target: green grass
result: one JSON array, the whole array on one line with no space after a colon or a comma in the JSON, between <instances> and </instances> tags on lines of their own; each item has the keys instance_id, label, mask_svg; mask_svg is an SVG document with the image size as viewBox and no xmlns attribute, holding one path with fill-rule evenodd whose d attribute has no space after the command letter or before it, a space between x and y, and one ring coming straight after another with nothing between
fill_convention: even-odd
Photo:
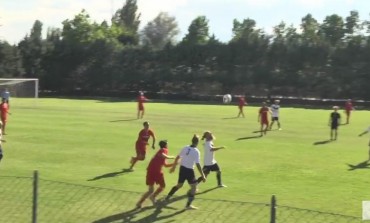
<instances>
[{"instance_id":1,"label":"green grass","mask_svg":"<svg viewBox=\"0 0 370 223\"><path fill-rule=\"evenodd\" d=\"M227 149L216 152L216 158L223 172L223 180L227 188L198 195L196 198L268 203L273 193L276 197L279 205L361 217L361 204L363 200L370 200L370 195L368 191L370 169L364 168L350 169L349 165L358 165L368 158L368 144L369 136L357 137L369 124L369 111L354 111L350 125L340 126L338 141L314 146L315 142L323 141L329 138L328 122L330 110L313 110L285 107L282 100L281 119L283 131L269 131L266 137L258 138L248 138L259 135L255 132L259 127L257 120L257 107L246 107L246 118L235 118L238 107L229 105L201 105L151 102L146 104L147 113L144 120L149 121L158 139L168 139L170 154L176 155L182 147L189 143L193 133L201 134L205 130L210 130L218 137L214 145L226 145ZM4 158L0 164L0 176L31 176L33 170L38 170L41 179L64 182L88 186L109 188L143 193L146 189L145 182L145 169L154 151L148 150L148 159L137 164L134 173L121 173L122 169L128 167L130 158L134 153L134 144L142 124L143 120L136 120L136 102L114 102L94 100L42 99L24 99L14 98L11 103L11 115L9 119L4 146ZM215 174L211 173L206 183L200 186L201 191L214 187L216 183ZM163 195L177 182L177 174L166 174L167 187ZM132 200L126 202L121 211L129 210L139 198L140 194L135 194ZM178 192L179 196L184 194L187 189L183 188ZM185 199L178 202L180 207L184 205ZM201 199L193 203L202 206ZM169 219L178 220L179 216L173 216ZM68 189L61 189L63 193L68 193ZM146 212L141 215L147 215L152 212ZM200 208L207 210L207 206ZM107 201L97 201L103 203Z\"/></svg>"}]
</instances>

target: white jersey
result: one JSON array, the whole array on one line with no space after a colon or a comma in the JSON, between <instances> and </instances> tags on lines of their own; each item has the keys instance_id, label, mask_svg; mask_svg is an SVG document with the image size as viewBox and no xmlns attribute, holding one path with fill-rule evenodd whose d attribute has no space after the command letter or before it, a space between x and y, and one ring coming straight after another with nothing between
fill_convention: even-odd
<instances>
[{"instance_id":1,"label":"white jersey","mask_svg":"<svg viewBox=\"0 0 370 223\"><path fill-rule=\"evenodd\" d=\"M185 146L181 151L179 155L181 158L181 166L183 166L190 169L194 169L195 162L196 163L200 163L200 154L199 150L195 147L187 146Z\"/></svg>"},{"instance_id":2,"label":"white jersey","mask_svg":"<svg viewBox=\"0 0 370 223\"><path fill-rule=\"evenodd\" d=\"M280 105L278 104L272 104L271 107L272 117L279 117L279 113Z\"/></svg>"},{"instance_id":3,"label":"white jersey","mask_svg":"<svg viewBox=\"0 0 370 223\"><path fill-rule=\"evenodd\" d=\"M210 166L216 163L216 161L214 157L214 151L211 151L211 150L213 147L213 141L211 140L209 141L205 141L204 146L204 165L206 166Z\"/></svg>"}]
</instances>

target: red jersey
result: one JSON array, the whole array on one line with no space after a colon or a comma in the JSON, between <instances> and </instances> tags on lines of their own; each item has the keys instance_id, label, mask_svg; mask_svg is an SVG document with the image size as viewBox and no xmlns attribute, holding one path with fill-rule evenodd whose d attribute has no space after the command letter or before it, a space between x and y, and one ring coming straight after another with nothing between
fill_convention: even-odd
<instances>
[{"instance_id":1,"label":"red jersey","mask_svg":"<svg viewBox=\"0 0 370 223\"><path fill-rule=\"evenodd\" d=\"M143 129L139 132L139 133L137 141L137 143L145 145L148 143L150 137L153 137L154 139L154 134L152 130L150 129L147 130Z\"/></svg>"},{"instance_id":2,"label":"red jersey","mask_svg":"<svg viewBox=\"0 0 370 223\"><path fill-rule=\"evenodd\" d=\"M243 107L245 104L245 98L244 97L240 97L239 100L238 106L241 107Z\"/></svg>"},{"instance_id":3,"label":"red jersey","mask_svg":"<svg viewBox=\"0 0 370 223\"><path fill-rule=\"evenodd\" d=\"M268 120L268 118L269 108L267 107L261 107L259 111L260 117L261 117L260 121L264 122Z\"/></svg>"},{"instance_id":4,"label":"red jersey","mask_svg":"<svg viewBox=\"0 0 370 223\"><path fill-rule=\"evenodd\" d=\"M162 173L162 167L164 166L165 162L165 157L162 156L162 154L168 155L168 149L166 148L161 148L163 149L159 149L158 151L151 160L147 168L148 172L155 173Z\"/></svg>"},{"instance_id":5,"label":"red jersey","mask_svg":"<svg viewBox=\"0 0 370 223\"><path fill-rule=\"evenodd\" d=\"M348 101L345 103L345 109L346 111L350 111L354 109L353 108L352 102Z\"/></svg>"},{"instance_id":6,"label":"red jersey","mask_svg":"<svg viewBox=\"0 0 370 223\"><path fill-rule=\"evenodd\" d=\"M145 96L141 95L140 95L137 100L138 100L139 105L143 105L143 104L147 99Z\"/></svg>"},{"instance_id":7,"label":"red jersey","mask_svg":"<svg viewBox=\"0 0 370 223\"><path fill-rule=\"evenodd\" d=\"M6 117L8 113L9 109L9 107L7 103L4 102L0 104L0 109L1 115L2 117Z\"/></svg>"}]
</instances>

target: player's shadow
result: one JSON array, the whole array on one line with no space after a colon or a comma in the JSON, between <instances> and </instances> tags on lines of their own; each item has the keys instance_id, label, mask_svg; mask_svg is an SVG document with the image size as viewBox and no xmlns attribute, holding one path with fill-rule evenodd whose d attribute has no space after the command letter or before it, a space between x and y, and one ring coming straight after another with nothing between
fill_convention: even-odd
<instances>
[{"instance_id":1,"label":"player's shadow","mask_svg":"<svg viewBox=\"0 0 370 223\"><path fill-rule=\"evenodd\" d=\"M132 119L127 119L115 120L109 121L112 122L118 122L131 121L137 120L137 118L130 118Z\"/></svg>"},{"instance_id":2,"label":"player's shadow","mask_svg":"<svg viewBox=\"0 0 370 223\"><path fill-rule=\"evenodd\" d=\"M123 170L119 171L108 173L98 176L95 177L87 180L88 181L94 181L106 178L115 177L119 175L120 175L131 172L133 171L129 169L121 169Z\"/></svg>"},{"instance_id":3,"label":"player's shadow","mask_svg":"<svg viewBox=\"0 0 370 223\"><path fill-rule=\"evenodd\" d=\"M224 119L236 119L240 117L224 117L226 118L221 118Z\"/></svg>"},{"instance_id":4,"label":"player's shadow","mask_svg":"<svg viewBox=\"0 0 370 223\"><path fill-rule=\"evenodd\" d=\"M364 161L355 165L349 164L346 165L349 167L348 171L352 171L358 169L370 169L370 164L368 160Z\"/></svg>"},{"instance_id":5,"label":"player's shadow","mask_svg":"<svg viewBox=\"0 0 370 223\"><path fill-rule=\"evenodd\" d=\"M253 131L252 133L261 133L261 130L255 130L257 131ZM276 131L279 129L269 129L266 131Z\"/></svg>"},{"instance_id":6,"label":"player's shadow","mask_svg":"<svg viewBox=\"0 0 370 223\"><path fill-rule=\"evenodd\" d=\"M331 140L324 140L322 141L318 141L313 143L313 145L320 145L327 144L333 141Z\"/></svg>"},{"instance_id":7,"label":"player's shadow","mask_svg":"<svg viewBox=\"0 0 370 223\"><path fill-rule=\"evenodd\" d=\"M256 135L258 136L254 136L244 137L238 138L234 141L246 140L258 138L261 138L263 136L261 135Z\"/></svg>"},{"instance_id":8,"label":"player's shadow","mask_svg":"<svg viewBox=\"0 0 370 223\"><path fill-rule=\"evenodd\" d=\"M109 223L113 222L136 223L140 223L155 222L167 219L173 217L186 211L186 209L181 209L179 210L175 208L167 206L170 204L180 200L184 199L188 196L186 195L181 195L183 196L175 197L168 201L160 201L154 206L150 206L139 209L133 209L129 211L113 215L94 221L93 223ZM135 220L136 215L144 211L151 210L149 209L154 209L153 213L140 219ZM162 209L165 209L178 210L174 212L166 215L158 216L162 213ZM165 221L168 222L172 222L170 221Z\"/></svg>"},{"instance_id":9,"label":"player's shadow","mask_svg":"<svg viewBox=\"0 0 370 223\"><path fill-rule=\"evenodd\" d=\"M207 193L216 189L219 189L221 187L212 187L214 188L210 188L206 190L195 193L198 194L196 195L203 194Z\"/></svg>"}]
</instances>

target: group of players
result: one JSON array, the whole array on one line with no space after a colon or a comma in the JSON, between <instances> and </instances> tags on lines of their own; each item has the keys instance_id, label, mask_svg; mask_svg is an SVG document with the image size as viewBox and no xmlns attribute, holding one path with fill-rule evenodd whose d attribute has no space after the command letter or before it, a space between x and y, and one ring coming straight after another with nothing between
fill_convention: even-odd
<instances>
[{"instance_id":1,"label":"group of players","mask_svg":"<svg viewBox=\"0 0 370 223\"><path fill-rule=\"evenodd\" d=\"M169 173L173 173L178 165L180 165L178 180L177 185L173 186L163 202L168 201L183 185L186 180L191 187L187 194L187 198L186 209L198 209L192 203L197 190L197 186L201 181L205 182L208 174L212 171L216 172L218 187L227 187L222 184L221 175L221 171L214 157L214 151L226 148L223 146L219 147L215 147L213 143L215 136L209 131L205 131L201 138L195 134L191 140L191 144L184 147L176 157L168 155L168 143L165 139L159 142L159 149L149 163L147 168L146 183L149 189L142 196L136 205L138 209L142 207L144 201L149 198L156 205L156 197L165 189L165 185L164 175L162 171L162 167L166 167L171 168ZM274 100L274 102L269 108L264 101L258 112L258 121L261 127L260 132L261 136L266 135L268 130L271 130L276 121L278 130L282 130L279 118L280 104L280 100ZM145 159L147 146L150 138L152 138L151 148L155 149L156 138L154 132L150 129L149 122L143 122L144 127L140 132L136 144L136 156L131 158L129 171L133 171L134 164ZM331 127L330 136L330 140L337 140L337 130L340 123L340 115L338 112L339 106L333 106L334 111L330 114L329 125ZM138 98L138 111L137 118L142 119L144 115L144 102L148 100L141 91ZM248 105L244 97L239 97L238 104L238 112L237 117L245 117L244 112L244 106ZM345 103L346 124L349 124L351 112L354 108L350 99ZM204 165L202 169L200 163L200 152L197 147L201 139L204 140ZM196 166L201 176L197 180L194 171L194 166ZM370 126L366 130L359 135L360 136L370 132ZM174 163L167 163L166 159L174 159ZM160 185L155 191L154 184ZM369 161L370 159L370 140L369 142ZM269 115L271 115L271 123L269 123Z\"/></svg>"},{"instance_id":2,"label":"group of players","mask_svg":"<svg viewBox=\"0 0 370 223\"><path fill-rule=\"evenodd\" d=\"M199 135L194 134L191 140L191 144L184 147L176 157L168 155L168 144L167 140L162 140L158 143L160 147L148 164L146 176L146 185L148 186L148 190L144 193L136 205L139 210L142 206L144 201L149 198L153 204L157 203L156 197L164 190L166 186L162 167L170 167L170 173L173 173L178 165L180 165L178 180L177 184L173 186L164 200L166 202L174 195L176 191L180 189L186 180L190 186L190 189L187 193L187 198L186 209L196 209L198 208L192 205L197 189L197 185L201 182L205 182L208 174L212 171L216 172L218 187L226 187L221 180L221 171L214 157L214 152L225 148L224 146L216 147L212 144L216 137L209 131L205 131L200 139ZM151 148L155 150L156 137L148 122L146 120L143 124L143 128L139 133L136 143L136 156L131 158L129 171L133 171L133 168L137 161L145 160L147 147L150 138L152 138ZM200 152L197 147L201 139L204 140L204 164L203 169L200 164ZM201 176L197 179L194 172L194 166L196 166ZM166 159L174 159L174 163L167 163ZM154 186L156 184L160 186L155 190Z\"/></svg>"}]
</instances>

